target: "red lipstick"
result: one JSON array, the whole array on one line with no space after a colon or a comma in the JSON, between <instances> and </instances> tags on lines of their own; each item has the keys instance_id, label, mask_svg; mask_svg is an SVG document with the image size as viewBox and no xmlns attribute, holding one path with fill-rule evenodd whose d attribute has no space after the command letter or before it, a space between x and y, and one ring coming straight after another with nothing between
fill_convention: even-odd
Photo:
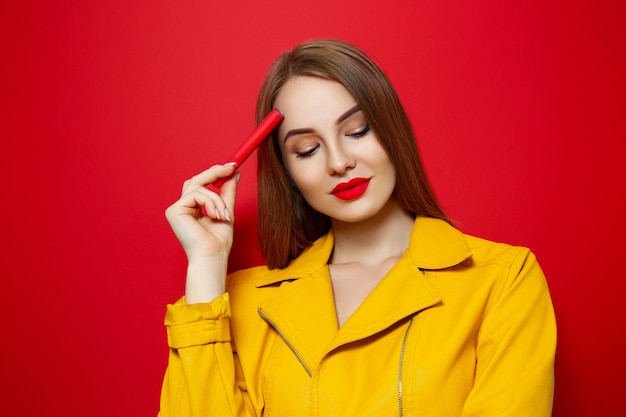
<instances>
[{"instance_id":1,"label":"red lipstick","mask_svg":"<svg viewBox=\"0 0 626 417\"><path fill-rule=\"evenodd\" d=\"M342 200L347 201L355 199L359 197L365 193L369 185L370 179L368 178L354 178L348 181L338 184L331 192L332 195Z\"/></svg>"}]
</instances>

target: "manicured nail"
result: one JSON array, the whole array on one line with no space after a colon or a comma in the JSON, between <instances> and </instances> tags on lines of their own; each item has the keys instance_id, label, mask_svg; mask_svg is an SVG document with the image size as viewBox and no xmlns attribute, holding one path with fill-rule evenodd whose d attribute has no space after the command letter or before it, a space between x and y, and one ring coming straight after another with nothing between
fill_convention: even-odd
<instances>
[{"instance_id":1,"label":"manicured nail","mask_svg":"<svg viewBox=\"0 0 626 417\"><path fill-rule=\"evenodd\" d=\"M236 175L236 183L238 183L240 179L241 175L241 172L237 172Z\"/></svg>"},{"instance_id":2,"label":"manicured nail","mask_svg":"<svg viewBox=\"0 0 626 417\"><path fill-rule=\"evenodd\" d=\"M224 213L225 217L228 222L231 222L232 220L230 212L228 208L225 208Z\"/></svg>"}]
</instances>

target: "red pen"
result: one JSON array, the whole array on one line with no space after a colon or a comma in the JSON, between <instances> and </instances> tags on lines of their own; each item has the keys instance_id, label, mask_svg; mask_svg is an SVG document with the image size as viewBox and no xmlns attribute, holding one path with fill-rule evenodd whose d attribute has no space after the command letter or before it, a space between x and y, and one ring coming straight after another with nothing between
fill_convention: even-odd
<instances>
[{"instance_id":1,"label":"red pen","mask_svg":"<svg viewBox=\"0 0 626 417\"><path fill-rule=\"evenodd\" d=\"M284 116L278 109L273 109L265 117L235 152L227 159L226 163L234 162L236 169L241 166L246 159L251 155L256 148L284 118ZM234 172L229 177L221 178L209 185L218 189L222 186L224 182L234 174Z\"/></svg>"}]
</instances>

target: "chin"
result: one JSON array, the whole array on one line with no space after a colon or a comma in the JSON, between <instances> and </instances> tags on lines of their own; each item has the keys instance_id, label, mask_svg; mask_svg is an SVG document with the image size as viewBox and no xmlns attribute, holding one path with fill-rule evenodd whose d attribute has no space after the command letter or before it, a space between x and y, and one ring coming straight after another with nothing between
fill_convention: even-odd
<instances>
[{"instance_id":1,"label":"chin","mask_svg":"<svg viewBox=\"0 0 626 417\"><path fill-rule=\"evenodd\" d=\"M333 222L337 222L355 224L366 222L378 218L381 214L382 208L363 210L347 208L346 207L345 212L334 216L330 215Z\"/></svg>"}]
</instances>

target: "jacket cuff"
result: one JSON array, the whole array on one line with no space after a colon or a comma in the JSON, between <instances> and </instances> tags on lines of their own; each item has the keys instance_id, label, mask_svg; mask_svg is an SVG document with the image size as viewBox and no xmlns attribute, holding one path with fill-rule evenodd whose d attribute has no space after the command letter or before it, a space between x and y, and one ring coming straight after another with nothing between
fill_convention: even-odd
<instances>
[{"instance_id":1,"label":"jacket cuff","mask_svg":"<svg viewBox=\"0 0 626 417\"><path fill-rule=\"evenodd\" d=\"M231 314L228 294L226 293L209 303L185 304L184 296L174 304L168 305L165 320L167 331L169 348L176 349L220 342L231 342L229 320Z\"/></svg>"}]
</instances>

